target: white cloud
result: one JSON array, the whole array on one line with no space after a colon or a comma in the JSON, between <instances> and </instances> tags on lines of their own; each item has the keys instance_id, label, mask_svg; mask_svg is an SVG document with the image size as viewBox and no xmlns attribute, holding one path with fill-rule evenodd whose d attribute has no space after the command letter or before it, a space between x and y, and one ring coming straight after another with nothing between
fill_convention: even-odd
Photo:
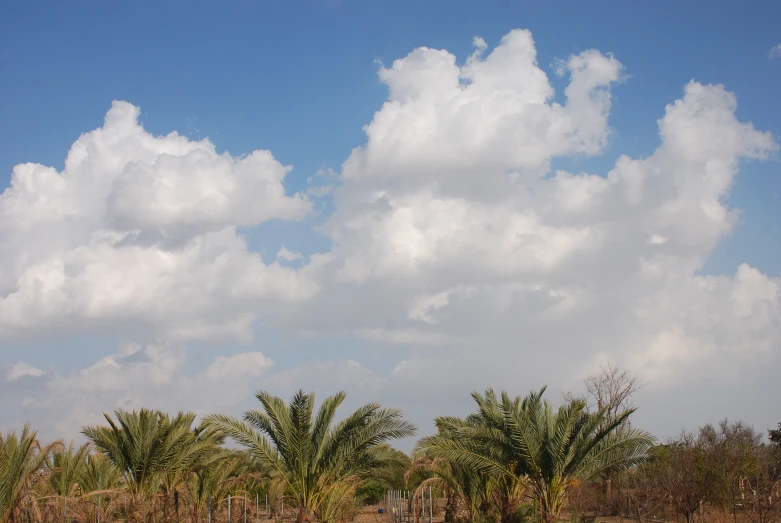
<instances>
[{"instance_id":1,"label":"white cloud","mask_svg":"<svg viewBox=\"0 0 781 523\"><path fill-rule=\"evenodd\" d=\"M5 383L0 379L0 390L11 396L21 394L23 409L17 415L46 419L42 436L51 438L63 436L76 437L82 425L103 422L102 413L119 409L158 408L168 411L188 410L203 415L222 409L237 411L252 397L259 378L273 366L272 360L260 352L249 352L217 357L201 372L187 369L187 349L181 345L144 345L128 344L86 367L64 374L43 372L23 363L16 364L6 374ZM17 381L22 375L36 378L34 386L17 385Z\"/></svg>"},{"instance_id":2,"label":"white cloud","mask_svg":"<svg viewBox=\"0 0 781 523\"><path fill-rule=\"evenodd\" d=\"M153 137L137 122L139 109L125 102L115 102L106 116L104 126L81 136L71 147L62 172L34 163L15 166L10 185L0 196L0 337L41 334L47 331L121 330L131 323L134 336L142 325L149 339L203 339L230 335L247 340L254 314L266 299L299 301L317 290L303 272L265 262L250 250L235 228L256 225L271 218L300 219L311 209L308 199L300 194L286 196L282 181L290 169L279 164L268 151L257 151L241 157L219 154L208 140L192 141L175 133Z\"/></svg>"},{"instance_id":3,"label":"white cloud","mask_svg":"<svg viewBox=\"0 0 781 523\"><path fill-rule=\"evenodd\" d=\"M318 271L324 292L286 314L286 324L311 332L332 333L348 329L382 347L404 344L411 349L399 354L385 394L423 396L432 404L488 385L523 393L546 382L555 387L572 387L597 356L634 369L655 383L648 390L689 386L702 376L726 376L778 358L772 347L781 346L779 280L743 265L733 277L698 275L714 247L732 230L739 212L726 202L742 158L764 159L778 151L772 136L736 119L736 97L722 86L688 83L681 98L660 109L658 148L646 158L620 157L612 169L601 175L560 171L547 178L553 156L599 153L612 133L607 124L612 85L621 79L622 65L613 57L590 50L563 61L570 76L565 105L556 104L552 86L535 61L536 52L528 32L511 32L489 55L482 43L461 68L447 51L420 48L379 73L390 95L366 129L367 144L354 150L343 166L342 183L335 192L336 211L323 228L335 244Z\"/></svg>"},{"instance_id":4,"label":"white cloud","mask_svg":"<svg viewBox=\"0 0 781 523\"><path fill-rule=\"evenodd\" d=\"M282 393L302 387L330 393L337 388L409 408L412 420L425 425L435 414L464 413L469 407L468 390L491 386L522 394L547 382L552 388L571 387L599 360L631 367L653 382L643 392L660 396L673 388L693 399L708 379L714 398L722 381L752 385L749 377L777 366L781 334L781 279L743 264L731 275L699 274L715 246L733 230L739 212L726 201L743 159L765 159L779 150L772 136L736 119L736 97L722 86L689 82L680 98L659 109L659 145L647 158L620 157L606 173L549 172L556 157L600 154L614 133L608 124L613 87L624 78L622 65L614 56L591 50L560 60L569 82L559 97L539 64L529 31L512 31L492 51L481 38L462 65L449 51L420 48L379 71L390 95L365 129L368 141L350 153L335 184L333 172L323 170L327 183L309 191L311 197L332 193L335 211L319 230L333 241L330 251L306 256L281 248L271 264L252 252L235 230L272 218L299 219L311 208L306 195L286 196L282 183L287 170L265 151L239 158L217 154L208 142L192 142L178 136L152 137L137 124L132 106L116 105L102 129L83 136L73 147L63 173L33 165L16 167L13 184L0 200L0 336L71 332L109 332L118 337L160 340L107 356L88 368L64 375L32 372L0 387L30 387L29 380L46 381L48 393L72 400L71 418L82 420L97 407L89 399L99 390L105 400L121 406L167 398L165 406L233 408L254 384ZM198 373L186 372L183 340L250 340L259 315L269 316L275 328L306 335L314 347L327 335L351 340L382 360L372 371L361 357L337 354L261 376L272 361L259 351L217 358ZM644 411L650 429L672 430L663 404L650 402ZM756 420L768 415L770 398L750 401ZM747 417L743 412L726 411L718 416Z\"/></svg>"},{"instance_id":5,"label":"white cloud","mask_svg":"<svg viewBox=\"0 0 781 523\"><path fill-rule=\"evenodd\" d=\"M39 377L44 375L44 371L29 365L23 362L18 362L18 363L8 368L6 372L6 379L9 381L15 381L25 376Z\"/></svg>"},{"instance_id":6,"label":"white cloud","mask_svg":"<svg viewBox=\"0 0 781 523\"><path fill-rule=\"evenodd\" d=\"M273 361L259 352L249 352L238 354L228 357L217 357L205 372L205 376L212 381L227 381L238 379L254 378L259 376L264 373L267 369L273 365Z\"/></svg>"},{"instance_id":7,"label":"white cloud","mask_svg":"<svg viewBox=\"0 0 781 523\"><path fill-rule=\"evenodd\" d=\"M781 57L781 44L778 44L771 48L771 49L769 53L769 59L773 59Z\"/></svg>"},{"instance_id":8,"label":"white cloud","mask_svg":"<svg viewBox=\"0 0 781 523\"><path fill-rule=\"evenodd\" d=\"M648 238L647 243L651 245L662 245L666 243L668 241L666 237L657 234L653 234Z\"/></svg>"},{"instance_id":9,"label":"white cloud","mask_svg":"<svg viewBox=\"0 0 781 523\"><path fill-rule=\"evenodd\" d=\"M303 258L302 254L297 252L291 251L284 246L282 246L279 250L277 254L277 260L292 261L299 260Z\"/></svg>"},{"instance_id":10,"label":"white cloud","mask_svg":"<svg viewBox=\"0 0 781 523\"><path fill-rule=\"evenodd\" d=\"M505 36L499 46L484 58L485 42L476 39L476 51L461 68L457 65L455 56L443 50L420 48L380 71L380 79L389 87L389 98L367 128L368 144L355 150L343 166L343 179L360 183L384 183L388 186L413 189L436 181L448 194L478 197L500 187L504 171L511 169L538 175L544 174L553 156L574 153L596 154L606 144L609 133L606 123L612 99L608 87L620 79L621 65L617 60L593 50L569 58L566 67L571 76L571 83L565 91L566 105L553 102L554 91L545 74L536 64L536 51L530 31L516 30ZM473 182L474 171L484 173L479 184Z\"/></svg>"}]
</instances>

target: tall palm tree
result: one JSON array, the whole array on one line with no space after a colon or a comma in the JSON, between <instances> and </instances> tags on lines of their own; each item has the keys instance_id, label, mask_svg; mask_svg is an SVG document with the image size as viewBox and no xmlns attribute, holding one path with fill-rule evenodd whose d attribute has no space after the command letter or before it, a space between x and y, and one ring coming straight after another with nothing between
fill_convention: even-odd
<instances>
[{"instance_id":1,"label":"tall palm tree","mask_svg":"<svg viewBox=\"0 0 781 523\"><path fill-rule=\"evenodd\" d=\"M490 388L484 395L472 393L479 410L473 417L480 417L481 423L450 421L449 433L424 438L419 445L431 454L464 466L525 482L529 485L531 493L539 505L541 519L545 522L555 521L566 501L568 490L578 483L619 469L631 467L643 462L654 441L648 433L635 429L618 430L634 410L630 410L606 423L606 409L588 413L584 400L574 399L556 410L546 401L542 400L545 388L537 392L532 392L525 398L512 398L504 391L499 399Z\"/></svg>"},{"instance_id":2,"label":"tall palm tree","mask_svg":"<svg viewBox=\"0 0 781 523\"><path fill-rule=\"evenodd\" d=\"M46 461L56 443L41 446L36 437L36 433L30 429L29 425L25 425L20 435L10 432L4 436L0 433L0 523L13 523L18 512L22 506L27 505L37 514L36 500L32 493L32 488L35 482L40 479L40 475Z\"/></svg>"},{"instance_id":3,"label":"tall palm tree","mask_svg":"<svg viewBox=\"0 0 781 523\"><path fill-rule=\"evenodd\" d=\"M251 454L264 469L269 477L283 479L289 491L298 503L297 523L301 523L313 515L321 520L324 516L321 511L334 488L344 488L350 481L363 479L378 470L404 461L398 453L386 445L387 441L414 435L417 428L403 419L400 410L385 408L374 402L361 407L342 421L332 426L337 409L347 396L343 391L326 398L315 416L314 412L315 396L299 390L292 398L289 405L282 399L260 390L256 395L263 409L245 412L244 421L221 415L210 415L205 422L219 429L249 450Z\"/></svg>"},{"instance_id":4,"label":"tall palm tree","mask_svg":"<svg viewBox=\"0 0 781 523\"><path fill-rule=\"evenodd\" d=\"M115 411L116 421L107 414L103 414L109 426L85 427L81 432L94 443L97 450L105 455L120 471L127 487L132 509L140 502L147 502L153 499L163 484L164 476L190 466L200 458L207 447L211 448L212 442L199 442L198 433L191 428L196 416L192 413L178 413L174 418L156 410L142 409L130 412L119 410Z\"/></svg>"}]
</instances>

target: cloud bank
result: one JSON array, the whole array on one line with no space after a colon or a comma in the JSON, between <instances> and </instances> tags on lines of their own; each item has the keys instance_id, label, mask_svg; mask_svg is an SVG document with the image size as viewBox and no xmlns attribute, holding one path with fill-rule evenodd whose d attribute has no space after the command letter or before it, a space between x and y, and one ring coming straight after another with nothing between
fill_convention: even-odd
<instances>
[{"instance_id":1,"label":"cloud bank","mask_svg":"<svg viewBox=\"0 0 781 523\"><path fill-rule=\"evenodd\" d=\"M781 336L781 279L742 263L731 276L700 273L713 248L732 231L740 214L726 199L744 161L767 159L779 149L773 137L736 118L736 97L723 86L689 82L680 97L660 110L658 147L647 158L620 157L608 172L576 173L550 169L555 158L600 155L611 142L609 120L614 86L624 80L623 65L614 56L590 49L561 61L556 72L570 79L563 93L556 93L546 72L538 64L531 32L515 29L491 51L480 37L463 63L446 50L419 48L378 71L389 95L365 129L367 141L348 155L333 186L316 197L332 198L334 211L318 229L333 245L327 252L300 254L281 248L275 260L263 260L237 231L272 219L300 220L311 210L313 194L286 194L283 181L289 171L264 150L238 157L218 153L209 141L194 142L176 134L153 137L138 123L138 108L115 101L101 128L81 136L72 146L62 172L36 164L17 165L0 205L0 344L32 343L44 337L100 333L136 343L73 373L37 369L22 361L7 368L0 388L14 399L13 418L54 416L54 423L90 421L95 412L166 396L168 408L233 409L258 386L286 394L298 386L332 393L336 387L404 407L425 429L433 415L469 410L468 391L488 386L524 393L545 383L568 388L606 359L636 371L647 381L646 420L652 430L677 430L660 401L667 390L683 395L706 386L709 398L719 398L719 383L736 387L777 362ZM314 361L273 371L261 338L251 338L259 318L288 334L305 336L314 348L324 339L358 340L368 356L360 362L337 353L322 354ZM219 356L199 370L186 366L186 342L245 341L259 349ZM762 399L741 411L765 423ZM65 396L74 407L52 415L52 404Z\"/></svg>"}]
</instances>

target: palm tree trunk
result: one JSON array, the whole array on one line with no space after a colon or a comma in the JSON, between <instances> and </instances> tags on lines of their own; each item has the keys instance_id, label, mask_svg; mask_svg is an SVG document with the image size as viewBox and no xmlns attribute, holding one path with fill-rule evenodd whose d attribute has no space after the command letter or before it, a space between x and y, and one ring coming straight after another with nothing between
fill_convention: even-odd
<instances>
[{"instance_id":1,"label":"palm tree trunk","mask_svg":"<svg viewBox=\"0 0 781 523\"><path fill-rule=\"evenodd\" d=\"M511 523L514 521L515 511L517 507L516 503L509 499L502 499L500 503L500 523Z\"/></svg>"},{"instance_id":2,"label":"palm tree trunk","mask_svg":"<svg viewBox=\"0 0 781 523\"><path fill-rule=\"evenodd\" d=\"M299 509L297 516L296 523L303 523L307 521L308 521L309 514L311 513L311 509L308 507L301 505L300 504Z\"/></svg>"}]
</instances>

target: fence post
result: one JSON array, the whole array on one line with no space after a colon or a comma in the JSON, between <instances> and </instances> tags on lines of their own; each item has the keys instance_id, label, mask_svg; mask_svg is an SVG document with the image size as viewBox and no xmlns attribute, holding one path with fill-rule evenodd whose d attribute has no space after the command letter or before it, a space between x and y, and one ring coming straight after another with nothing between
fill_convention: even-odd
<instances>
[{"instance_id":1,"label":"fence post","mask_svg":"<svg viewBox=\"0 0 781 523\"><path fill-rule=\"evenodd\" d=\"M433 523L433 505L432 488L430 484L429 489L429 512L430 516L429 523Z\"/></svg>"}]
</instances>

